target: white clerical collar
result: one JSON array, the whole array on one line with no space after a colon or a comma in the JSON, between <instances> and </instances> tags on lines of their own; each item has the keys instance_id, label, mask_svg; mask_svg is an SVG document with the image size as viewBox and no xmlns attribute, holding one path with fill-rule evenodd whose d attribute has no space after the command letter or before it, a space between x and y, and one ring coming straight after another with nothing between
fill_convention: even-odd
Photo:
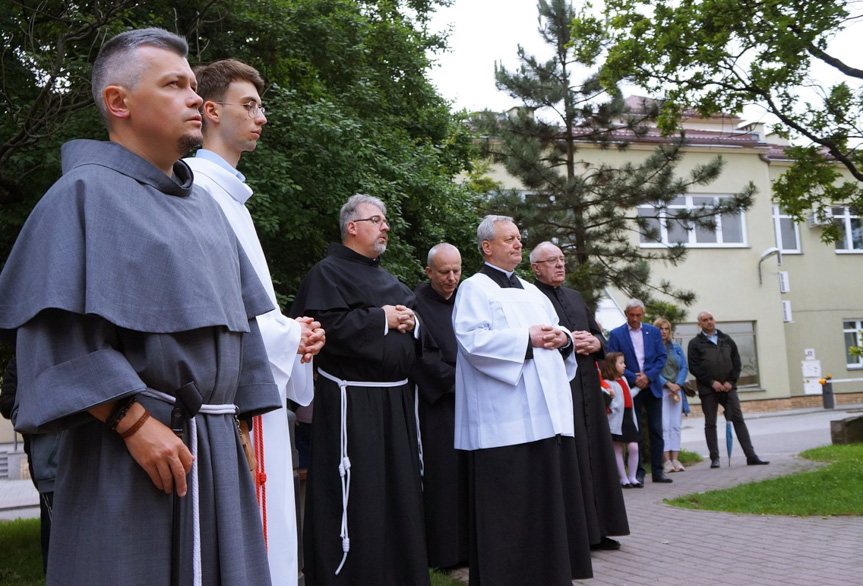
<instances>
[{"instance_id":1,"label":"white clerical collar","mask_svg":"<svg viewBox=\"0 0 863 586\"><path fill-rule=\"evenodd\" d=\"M514 274L514 270L512 271L507 271L499 267L493 265L485 261L485 265L491 267L491 268L506 274L508 278L512 276Z\"/></svg>"},{"instance_id":2,"label":"white clerical collar","mask_svg":"<svg viewBox=\"0 0 863 586\"><path fill-rule=\"evenodd\" d=\"M205 159L218 165L238 178L241 182L245 183L246 180L244 175L235 168L230 165L225 159L215 152L202 148L197 151L196 156Z\"/></svg>"}]
</instances>

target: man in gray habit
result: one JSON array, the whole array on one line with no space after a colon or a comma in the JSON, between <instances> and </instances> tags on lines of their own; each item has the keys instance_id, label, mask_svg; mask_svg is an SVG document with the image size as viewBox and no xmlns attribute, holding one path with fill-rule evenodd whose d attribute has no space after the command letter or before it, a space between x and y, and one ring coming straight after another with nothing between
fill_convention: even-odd
<instances>
[{"instance_id":1,"label":"man in gray habit","mask_svg":"<svg viewBox=\"0 0 863 586\"><path fill-rule=\"evenodd\" d=\"M66 429L61 440L47 584L169 584L172 570L172 543L179 543L179 582L183 584L270 584L261 524L235 418L276 409L280 403L255 318L273 307L216 202L194 188L191 170L177 158L202 139L196 80L186 60L186 40L157 28L122 33L105 43L93 68L93 95L108 129L110 142L72 141L62 148L63 174L32 211L0 276L0 327L17 338L19 432ZM180 497L179 518L172 518L172 491ZM191 450L172 431L171 424L182 429Z\"/></svg>"}]
</instances>

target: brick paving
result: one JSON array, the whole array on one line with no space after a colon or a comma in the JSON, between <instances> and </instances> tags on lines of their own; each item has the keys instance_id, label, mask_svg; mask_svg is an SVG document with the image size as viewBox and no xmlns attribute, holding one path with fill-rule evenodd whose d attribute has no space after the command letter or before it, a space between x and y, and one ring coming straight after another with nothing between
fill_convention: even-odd
<instances>
[{"instance_id":1,"label":"brick paving","mask_svg":"<svg viewBox=\"0 0 863 586\"><path fill-rule=\"evenodd\" d=\"M772 461L769 466L746 466L743 452L735 439L730 466L723 452L721 469L710 469L703 434L703 418L684 419L683 447L706 457L704 461L672 476L673 484L653 484L648 477L645 489L624 490L631 535L620 538L622 550L592 554L594 579L574 581L572 584L630 586L682 586L705 585L754 586L843 586L863 584L863 517L792 517L769 515L750 515L681 509L664 504L663 499L715 489L720 489L815 468L818 464L796 457L802 450L830 443L829 420L860 414L850 412L860 405L830 411L810 409L781 413L745 415L754 445L760 457ZM723 420L720 416L719 444L725 449ZM466 568L452 576L467 582Z\"/></svg>"},{"instance_id":2,"label":"brick paving","mask_svg":"<svg viewBox=\"0 0 863 586\"><path fill-rule=\"evenodd\" d=\"M683 586L706 585L757 586L787 585L796 586L844 586L863 583L863 517L792 517L768 515L748 515L681 509L664 504L663 499L696 492L724 488L814 468L818 465L795 456L805 449L830 443L829 420L860 414L858 404L831 411L812 409L746 416L755 448L760 456L771 461L769 466L747 467L740 445L735 442L730 468L723 453L721 469L710 469L708 460L673 475L673 484L653 484L648 477L645 488L624 491L631 532L631 536L621 537L622 550L611 552L595 552L593 556L594 578L573 584L632 586ZM0 480L0 518L38 515L38 496L28 480ZM683 447L706 456L702 418L686 418L683 425ZM468 582L465 568L452 576ZM720 445L724 447L724 433L720 416ZM703 544L714 544L706 552Z\"/></svg>"}]
</instances>

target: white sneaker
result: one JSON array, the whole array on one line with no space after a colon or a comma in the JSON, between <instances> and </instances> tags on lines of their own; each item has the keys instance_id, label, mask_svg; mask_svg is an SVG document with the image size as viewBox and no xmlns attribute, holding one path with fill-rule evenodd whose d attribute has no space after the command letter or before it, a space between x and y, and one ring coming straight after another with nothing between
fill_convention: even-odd
<instances>
[{"instance_id":1,"label":"white sneaker","mask_svg":"<svg viewBox=\"0 0 863 586\"><path fill-rule=\"evenodd\" d=\"M664 472L666 474L675 472L676 471L675 467L670 460L666 460L668 461L665 461L663 466Z\"/></svg>"},{"instance_id":2,"label":"white sneaker","mask_svg":"<svg viewBox=\"0 0 863 586\"><path fill-rule=\"evenodd\" d=\"M685 471L685 467L678 461L680 460L673 460L672 464L675 472Z\"/></svg>"}]
</instances>

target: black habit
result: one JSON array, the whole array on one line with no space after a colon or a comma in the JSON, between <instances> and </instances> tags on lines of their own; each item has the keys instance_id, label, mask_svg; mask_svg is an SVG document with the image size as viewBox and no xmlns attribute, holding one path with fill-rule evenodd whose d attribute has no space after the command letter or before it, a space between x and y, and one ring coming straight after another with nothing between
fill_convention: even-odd
<instances>
[{"instance_id":1,"label":"black habit","mask_svg":"<svg viewBox=\"0 0 863 586\"><path fill-rule=\"evenodd\" d=\"M447 568L466 564L468 560L468 515L467 458L465 453L454 448L455 397L454 393L457 344L452 323L452 316L455 294L446 300L427 283L420 283L415 290L417 309L423 324L422 338L422 354L413 377L419 389L418 413L422 440L424 469L423 486L429 566Z\"/></svg>"},{"instance_id":2,"label":"black habit","mask_svg":"<svg viewBox=\"0 0 863 586\"><path fill-rule=\"evenodd\" d=\"M629 529L625 506L616 466L616 462L596 362L604 357L604 342L601 331L578 291L564 287L555 287L536 281L536 285L551 301L559 317L560 323L571 331L587 331L600 337L603 347L593 355L575 354L579 369L570 384L572 390L576 441L582 486L589 536L591 544L599 543L602 537L628 535Z\"/></svg>"},{"instance_id":3,"label":"black habit","mask_svg":"<svg viewBox=\"0 0 863 586\"><path fill-rule=\"evenodd\" d=\"M369 259L342 244L330 244L327 256L313 267L302 282L291 310L291 317L306 315L318 320L326 332L327 342L315 360L317 369L304 523L305 576L308 586L324 584L401 586L429 584L413 390L409 384L394 386L374 385L407 379L415 364L417 351L413 333L402 333L391 329L385 334L386 317L382 305L415 306L413 293L379 265L379 258ZM322 375L321 371L344 380L373 383L369 386L348 385L345 422L351 475L347 515L350 549L343 568L335 575L344 555L340 535L344 497L339 472L340 461L341 397L339 385Z\"/></svg>"}]
</instances>

